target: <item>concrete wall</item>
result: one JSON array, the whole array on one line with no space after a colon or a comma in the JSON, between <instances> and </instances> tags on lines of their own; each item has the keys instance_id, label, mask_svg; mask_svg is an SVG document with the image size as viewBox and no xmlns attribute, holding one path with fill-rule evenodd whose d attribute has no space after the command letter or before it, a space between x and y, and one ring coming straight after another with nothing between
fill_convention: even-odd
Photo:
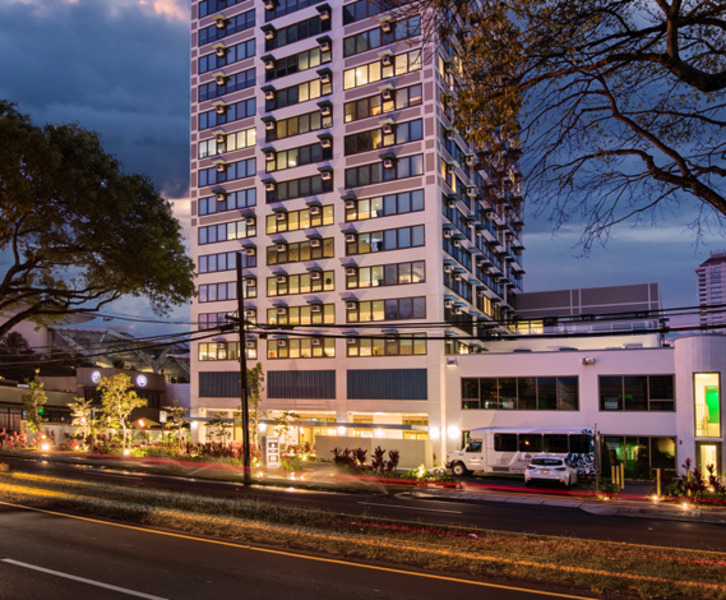
<instances>
[{"instance_id":1,"label":"concrete wall","mask_svg":"<svg viewBox=\"0 0 726 600\"><path fill-rule=\"evenodd\" d=\"M334 456L332 450L337 447L343 449L347 448L352 450L360 448L366 450L369 463L375 448L379 446L386 450L386 459L388 459L388 450L398 450L400 454L398 469L408 469L417 467L423 464L428 470L434 466L433 457L433 446L430 440L414 440L371 438L325 436L318 435L315 439L316 456L319 460L332 461Z\"/></svg>"}]
</instances>

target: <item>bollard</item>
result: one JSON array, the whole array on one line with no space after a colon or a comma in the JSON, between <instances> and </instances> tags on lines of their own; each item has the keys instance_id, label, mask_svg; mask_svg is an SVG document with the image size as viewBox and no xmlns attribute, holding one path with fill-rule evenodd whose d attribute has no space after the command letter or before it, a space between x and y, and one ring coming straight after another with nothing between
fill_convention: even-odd
<instances>
[{"instance_id":1,"label":"bollard","mask_svg":"<svg viewBox=\"0 0 726 600\"><path fill-rule=\"evenodd\" d=\"M616 483L616 468L615 466L611 466L611 482L614 486Z\"/></svg>"},{"instance_id":2,"label":"bollard","mask_svg":"<svg viewBox=\"0 0 726 600\"><path fill-rule=\"evenodd\" d=\"M661 496L661 469L657 467L656 472L656 495L659 499Z\"/></svg>"},{"instance_id":3,"label":"bollard","mask_svg":"<svg viewBox=\"0 0 726 600\"><path fill-rule=\"evenodd\" d=\"M625 467L624 463L620 463L620 489L624 489L625 487L625 480L624 471Z\"/></svg>"}]
</instances>

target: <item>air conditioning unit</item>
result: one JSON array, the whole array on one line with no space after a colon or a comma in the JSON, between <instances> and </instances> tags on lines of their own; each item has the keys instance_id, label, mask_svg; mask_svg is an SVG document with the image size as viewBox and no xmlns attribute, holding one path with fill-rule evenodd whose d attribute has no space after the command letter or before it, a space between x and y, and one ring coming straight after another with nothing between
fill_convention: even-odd
<instances>
[{"instance_id":1,"label":"air conditioning unit","mask_svg":"<svg viewBox=\"0 0 726 600\"><path fill-rule=\"evenodd\" d=\"M216 82L218 86L224 86L227 78L223 75L217 75L216 78Z\"/></svg>"},{"instance_id":2,"label":"air conditioning unit","mask_svg":"<svg viewBox=\"0 0 726 600\"><path fill-rule=\"evenodd\" d=\"M276 184L273 182L269 182L265 183L265 191L268 192L274 192L276 187Z\"/></svg>"},{"instance_id":3,"label":"air conditioning unit","mask_svg":"<svg viewBox=\"0 0 726 600\"><path fill-rule=\"evenodd\" d=\"M254 309L245 309L244 314L245 318L251 319L256 317L256 310Z\"/></svg>"},{"instance_id":4,"label":"air conditioning unit","mask_svg":"<svg viewBox=\"0 0 726 600\"><path fill-rule=\"evenodd\" d=\"M326 21L330 19L330 9L327 8L323 8L319 10L319 16L322 21Z\"/></svg>"},{"instance_id":5,"label":"air conditioning unit","mask_svg":"<svg viewBox=\"0 0 726 600\"><path fill-rule=\"evenodd\" d=\"M249 340L245 342L245 347L248 349L252 349L256 348L256 342L253 340Z\"/></svg>"},{"instance_id":6,"label":"air conditioning unit","mask_svg":"<svg viewBox=\"0 0 726 600\"><path fill-rule=\"evenodd\" d=\"M286 315L288 311L287 308L288 307L278 307L276 310L277 315Z\"/></svg>"},{"instance_id":7,"label":"air conditioning unit","mask_svg":"<svg viewBox=\"0 0 726 600\"><path fill-rule=\"evenodd\" d=\"M349 302L346 302L346 309L349 310L356 310L358 307L358 303L353 301Z\"/></svg>"},{"instance_id":8,"label":"air conditioning unit","mask_svg":"<svg viewBox=\"0 0 726 600\"><path fill-rule=\"evenodd\" d=\"M310 309L311 313L318 313L322 312L322 308L323 308L321 304L312 304L311 306L310 304Z\"/></svg>"},{"instance_id":9,"label":"air conditioning unit","mask_svg":"<svg viewBox=\"0 0 726 600\"><path fill-rule=\"evenodd\" d=\"M227 166L226 163L218 163L216 166L216 170L218 173L222 173L226 171Z\"/></svg>"},{"instance_id":10,"label":"air conditioning unit","mask_svg":"<svg viewBox=\"0 0 726 600\"><path fill-rule=\"evenodd\" d=\"M266 121L265 122L265 128L267 131L271 131L275 129L277 123L273 120L268 120Z\"/></svg>"},{"instance_id":11,"label":"air conditioning unit","mask_svg":"<svg viewBox=\"0 0 726 600\"><path fill-rule=\"evenodd\" d=\"M274 161L276 157L276 152L271 150L265 152L265 160L268 161Z\"/></svg>"},{"instance_id":12,"label":"air conditioning unit","mask_svg":"<svg viewBox=\"0 0 726 600\"><path fill-rule=\"evenodd\" d=\"M321 171L321 179L324 181L328 181L332 180L333 175L332 171L326 170L325 171Z\"/></svg>"},{"instance_id":13,"label":"air conditioning unit","mask_svg":"<svg viewBox=\"0 0 726 600\"><path fill-rule=\"evenodd\" d=\"M322 277L322 273L318 271L311 271L310 274L310 279L313 280L320 280Z\"/></svg>"},{"instance_id":14,"label":"air conditioning unit","mask_svg":"<svg viewBox=\"0 0 726 600\"><path fill-rule=\"evenodd\" d=\"M392 169L394 165L393 160L394 159L388 158L387 158L383 160L383 167L386 169Z\"/></svg>"},{"instance_id":15,"label":"air conditioning unit","mask_svg":"<svg viewBox=\"0 0 726 600\"><path fill-rule=\"evenodd\" d=\"M461 245L461 240L457 238L453 240L453 246L456 247L460 247Z\"/></svg>"},{"instance_id":16,"label":"air conditioning unit","mask_svg":"<svg viewBox=\"0 0 726 600\"><path fill-rule=\"evenodd\" d=\"M316 238L312 239L311 239L309 243L311 248L320 248L321 246L321 240ZM311 278L316 279L320 278L318 277L313 277L313 274L311 274Z\"/></svg>"},{"instance_id":17,"label":"air conditioning unit","mask_svg":"<svg viewBox=\"0 0 726 600\"><path fill-rule=\"evenodd\" d=\"M345 208L348 209L352 209L356 208L356 200L352 199L349 199L345 200Z\"/></svg>"},{"instance_id":18,"label":"air conditioning unit","mask_svg":"<svg viewBox=\"0 0 726 600\"><path fill-rule=\"evenodd\" d=\"M457 201L453 198L449 198L451 197L447 198L446 197L445 204L447 208L452 208L455 206L456 202Z\"/></svg>"},{"instance_id":19,"label":"air conditioning unit","mask_svg":"<svg viewBox=\"0 0 726 600\"><path fill-rule=\"evenodd\" d=\"M456 272L453 275L453 279L454 281L458 281L461 280L462 277L460 273Z\"/></svg>"},{"instance_id":20,"label":"air conditioning unit","mask_svg":"<svg viewBox=\"0 0 726 600\"><path fill-rule=\"evenodd\" d=\"M218 134L216 137L216 141L217 145L224 145L226 142L226 135L224 134Z\"/></svg>"},{"instance_id":21,"label":"air conditioning unit","mask_svg":"<svg viewBox=\"0 0 726 600\"><path fill-rule=\"evenodd\" d=\"M322 85L326 85L331 83L331 74L327 72L320 75L320 82Z\"/></svg>"},{"instance_id":22,"label":"air conditioning unit","mask_svg":"<svg viewBox=\"0 0 726 600\"><path fill-rule=\"evenodd\" d=\"M450 174L454 174L455 170L454 164L452 163L447 163L447 173Z\"/></svg>"},{"instance_id":23,"label":"air conditioning unit","mask_svg":"<svg viewBox=\"0 0 726 600\"><path fill-rule=\"evenodd\" d=\"M451 309L453 306L453 301L449 300L445 300L444 303L444 307L448 309Z\"/></svg>"},{"instance_id":24,"label":"air conditioning unit","mask_svg":"<svg viewBox=\"0 0 726 600\"><path fill-rule=\"evenodd\" d=\"M443 232L443 237L448 239L452 237L453 233L451 230L447 229L446 228Z\"/></svg>"},{"instance_id":25,"label":"air conditioning unit","mask_svg":"<svg viewBox=\"0 0 726 600\"><path fill-rule=\"evenodd\" d=\"M470 198L476 198L478 191L476 187L472 186L469 186L467 190L467 196Z\"/></svg>"},{"instance_id":26,"label":"air conditioning unit","mask_svg":"<svg viewBox=\"0 0 726 600\"><path fill-rule=\"evenodd\" d=\"M463 314L463 309L460 307L456 307L453 312L455 313L453 314L459 315Z\"/></svg>"},{"instance_id":27,"label":"air conditioning unit","mask_svg":"<svg viewBox=\"0 0 726 600\"><path fill-rule=\"evenodd\" d=\"M321 207L317 205L313 205L309 207L309 214L312 216L320 215L321 213Z\"/></svg>"},{"instance_id":28,"label":"air conditioning unit","mask_svg":"<svg viewBox=\"0 0 726 600\"><path fill-rule=\"evenodd\" d=\"M329 40L325 40L321 41L319 46L321 52L329 52L331 49L331 44Z\"/></svg>"},{"instance_id":29,"label":"air conditioning unit","mask_svg":"<svg viewBox=\"0 0 726 600\"><path fill-rule=\"evenodd\" d=\"M246 285L249 287L255 287L256 285L256 279L252 278L247 278L245 281Z\"/></svg>"},{"instance_id":30,"label":"air conditioning unit","mask_svg":"<svg viewBox=\"0 0 726 600\"><path fill-rule=\"evenodd\" d=\"M393 124L387 123L383 125L382 130L382 131L384 135L388 135L393 134L394 130Z\"/></svg>"},{"instance_id":31,"label":"air conditioning unit","mask_svg":"<svg viewBox=\"0 0 726 600\"><path fill-rule=\"evenodd\" d=\"M352 345L357 343L357 339L354 337L348 337L347 340L347 344Z\"/></svg>"},{"instance_id":32,"label":"air conditioning unit","mask_svg":"<svg viewBox=\"0 0 726 600\"><path fill-rule=\"evenodd\" d=\"M352 243L356 242L357 237L356 234L347 234L346 233L345 238L346 243Z\"/></svg>"},{"instance_id":33,"label":"air conditioning unit","mask_svg":"<svg viewBox=\"0 0 726 600\"><path fill-rule=\"evenodd\" d=\"M453 141L455 138L455 133L453 129L448 129L446 132L446 139L449 141Z\"/></svg>"},{"instance_id":34,"label":"air conditioning unit","mask_svg":"<svg viewBox=\"0 0 726 600\"><path fill-rule=\"evenodd\" d=\"M277 244L276 247L276 251L279 253L285 252L287 249L287 245L285 244Z\"/></svg>"},{"instance_id":35,"label":"air conditioning unit","mask_svg":"<svg viewBox=\"0 0 726 600\"><path fill-rule=\"evenodd\" d=\"M311 338L311 345L316 346L320 346L322 343L322 339L320 338Z\"/></svg>"},{"instance_id":36,"label":"air conditioning unit","mask_svg":"<svg viewBox=\"0 0 726 600\"><path fill-rule=\"evenodd\" d=\"M265 0L264 4L265 10L270 11L274 11L277 5L277 4L276 0Z\"/></svg>"},{"instance_id":37,"label":"air conditioning unit","mask_svg":"<svg viewBox=\"0 0 726 600\"><path fill-rule=\"evenodd\" d=\"M227 19L224 16L220 15L216 17L215 16L216 26L219 29L224 29L227 23Z\"/></svg>"},{"instance_id":38,"label":"air conditioning unit","mask_svg":"<svg viewBox=\"0 0 726 600\"><path fill-rule=\"evenodd\" d=\"M332 147L332 138L325 137L320 140L320 144L322 149L328 149Z\"/></svg>"},{"instance_id":39,"label":"air conditioning unit","mask_svg":"<svg viewBox=\"0 0 726 600\"><path fill-rule=\"evenodd\" d=\"M268 59L264 61L266 71L267 70L273 70L275 67L275 60L273 59Z\"/></svg>"},{"instance_id":40,"label":"air conditioning unit","mask_svg":"<svg viewBox=\"0 0 726 600\"><path fill-rule=\"evenodd\" d=\"M444 274L445 273L452 273L453 269L453 266L449 264L445 264L443 267Z\"/></svg>"},{"instance_id":41,"label":"air conditioning unit","mask_svg":"<svg viewBox=\"0 0 726 600\"><path fill-rule=\"evenodd\" d=\"M275 215L275 220L278 221L285 221L287 217L285 212L277 212Z\"/></svg>"},{"instance_id":42,"label":"air conditioning unit","mask_svg":"<svg viewBox=\"0 0 726 600\"><path fill-rule=\"evenodd\" d=\"M276 277L276 282L280 284L285 283L286 283L287 279L287 276L283 275L279 275L277 276Z\"/></svg>"},{"instance_id":43,"label":"air conditioning unit","mask_svg":"<svg viewBox=\"0 0 726 600\"><path fill-rule=\"evenodd\" d=\"M227 106L223 104L220 104L216 106L216 114L221 115L225 114L226 110L227 110Z\"/></svg>"},{"instance_id":44,"label":"air conditioning unit","mask_svg":"<svg viewBox=\"0 0 726 600\"><path fill-rule=\"evenodd\" d=\"M331 116L332 112L332 108L330 105L326 104L320 107L320 109L321 115L324 117Z\"/></svg>"},{"instance_id":45,"label":"air conditioning unit","mask_svg":"<svg viewBox=\"0 0 726 600\"><path fill-rule=\"evenodd\" d=\"M476 166L478 161L476 155L470 155L466 157L466 164L471 167L472 167Z\"/></svg>"},{"instance_id":46,"label":"air conditioning unit","mask_svg":"<svg viewBox=\"0 0 726 600\"><path fill-rule=\"evenodd\" d=\"M216 56L220 58L224 58L225 57L227 52L227 48L223 46L219 46L221 47L217 47L215 52Z\"/></svg>"},{"instance_id":47,"label":"air conditioning unit","mask_svg":"<svg viewBox=\"0 0 726 600\"><path fill-rule=\"evenodd\" d=\"M385 101L391 101L393 98L393 90L389 89L386 89L382 90L382 99Z\"/></svg>"},{"instance_id":48,"label":"air conditioning unit","mask_svg":"<svg viewBox=\"0 0 726 600\"><path fill-rule=\"evenodd\" d=\"M247 248L245 251L246 255L250 257L252 257L256 255L256 248Z\"/></svg>"},{"instance_id":49,"label":"air conditioning unit","mask_svg":"<svg viewBox=\"0 0 726 600\"><path fill-rule=\"evenodd\" d=\"M215 194L215 195L217 202L223 202L226 200L227 194L224 192L219 192Z\"/></svg>"},{"instance_id":50,"label":"air conditioning unit","mask_svg":"<svg viewBox=\"0 0 726 600\"><path fill-rule=\"evenodd\" d=\"M270 41L274 39L276 32L274 28L270 27L269 27L264 30L264 34L265 40Z\"/></svg>"},{"instance_id":51,"label":"air conditioning unit","mask_svg":"<svg viewBox=\"0 0 726 600\"><path fill-rule=\"evenodd\" d=\"M381 23L381 31L384 33L391 33L393 25L396 21L386 20Z\"/></svg>"},{"instance_id":52,"label":"air conditioning unit","mask_svg":"<svg viewBox=\"0 0 726 600\"><path fill-rule=\"evenodd\" d=\"M354 267L349 267L345 269L346 276L356 276L357 274L357 269Z\"/></svg>"},{"instance_id":53,"label":"air conditioning unit","mask_svg":"<svg viewBox=\"0 0 726 600\"><path fill-rule=\"evenodd\" d=\"M278 339L277 342L277 346L280 347L286 347L287 345L287 340L283 339Z\"/></svg>"},{"instance_id":54,"label":"air conditioning unit","mask_svg":"<svg viewBox=\"0 0 726 600\"><path fill-rule=\"evenodd\" d=\"M381 57L382 66L385 67L390 67L392 64L392 57L390 54L386 54Z\"/></svg>"},{"instance_id":55,"label":"air conditioning unit","mask_svg":"<svg viewBox=\"0 0 726 600\"><path fill-rule=\"evenodd\" d=\"M268 101L273 101L275 98L275 90L273 89L268 89L265 93L265 100Z\"/></svg>"}]
</instances>

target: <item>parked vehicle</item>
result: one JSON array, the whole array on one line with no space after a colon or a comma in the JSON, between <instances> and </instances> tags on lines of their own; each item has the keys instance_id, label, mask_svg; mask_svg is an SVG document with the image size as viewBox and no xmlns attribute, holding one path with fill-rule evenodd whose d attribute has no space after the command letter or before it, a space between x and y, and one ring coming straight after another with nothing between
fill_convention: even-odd
<instances>
[{"instance_id":1,"label":"parked vehicle","mask_svg":"<svg viewBox=\"0 0 726 600\"><path fill-rule=\"evenodd\" d=\"M530 486L534 481L551 482L557 482L565 487L569 487L577 483L577 470L571 466L567 460L559 456L543 455L538 455L532 459L525 469L524 477L526 486Z\"/></svg>"},{"instance_id":2,"label":"parked vehicle","mask_svg":"<svg viewBox=\"0 0 726 600\"><path fill-rule=\"evenodd\" d=\"M446 465L454 475L460 476L472 472L488 474L522 474L533 457L543 453L565 459L573 466L579 475L593 474L595 470L595 457L594 438L592 430L587 428L513 428L489 427L473 429L469 435L469 443L461 450L447 453Z\"/></svg>"}]
</instances>

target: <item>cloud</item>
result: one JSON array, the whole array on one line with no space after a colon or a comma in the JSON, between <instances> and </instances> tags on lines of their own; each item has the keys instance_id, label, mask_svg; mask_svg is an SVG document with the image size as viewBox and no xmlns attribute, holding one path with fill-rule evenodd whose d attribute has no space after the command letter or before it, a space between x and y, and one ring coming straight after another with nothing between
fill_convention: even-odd
<instances>
[{"instance_id":1,"label":"cloud","mask_svg":"<svg viewBox=\"0 0 726 600\"><path fill-rule=\"evenodd\" d=\"M145 6L137 0L54 0L15 0L0 7L0 97L16 102L20 111L30 114L36 124L48 122L75 122L84 127L99 132L105 149L119 158L127 171L147 173L166 195L180 196L189 186L189 101L188 18L180 18L187 0L149 0Z\"/></svg>"}]
</instances>

